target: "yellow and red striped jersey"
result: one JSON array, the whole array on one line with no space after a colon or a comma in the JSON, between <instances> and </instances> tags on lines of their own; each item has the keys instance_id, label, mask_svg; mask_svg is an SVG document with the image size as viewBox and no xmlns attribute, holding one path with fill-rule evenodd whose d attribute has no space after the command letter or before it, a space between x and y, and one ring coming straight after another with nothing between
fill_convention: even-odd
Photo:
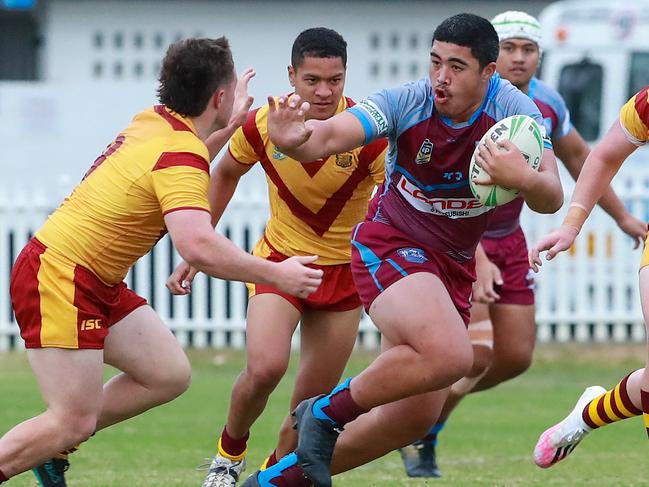
<instances>
[{"instance_id":1,"label":"yellow and red striped jersey","mask_svg":"<svg viewBox=\"0 0 649 487\"><path fill-rule=\"evenodd\" d=\"M620 123L629 141L636 145L643 145L649 141L649 85L641 90L630 99L627 102L622 108L620 112Z\"/></svg>"},{"instance_id":2,"label":"yellow and red striped jersey","mask_svg":"<svg viewBox=\"0 0 649 487\"><path fill-rule=\"evenodd\" d=\"M262 239L256 244L253 254L266 258L273 249L287 256L315 254L319 256L318 265L332 265L350 262L351 257L350 242L352 228L364 218L372 191L384 179L384 160L387 141L381 139L349 152L330 156L326 159L306 163L294 160L283 154L269 140L267 129L268 104L258 109L251 111L245 124L237 130L230 142L229 149L230 155L239 163L249 165L260 161L266 174L269 189L270 209L271 214ZM337 114L355 103L351 99L342 97L337 108Z\"/></svg>"},{"instance_id":3,"label":"yellow and red striped jersey","mask_svg":"<svg viewBox=\"0 0 649 487\"><path fill-rule=\"evenodd\" d=\"M196 209L210 211L207 193L209 182L209 156L207 147L199 138L191 121L171 111L161 104L136 115L130 124L94 163L81 182L50 217L35 236L47 246L61 253L76 263L89 269L108 285L118 284L138 258L147 253L166 231L163 216L170 212L183 209Z\"/></svg>"}]
</instances>

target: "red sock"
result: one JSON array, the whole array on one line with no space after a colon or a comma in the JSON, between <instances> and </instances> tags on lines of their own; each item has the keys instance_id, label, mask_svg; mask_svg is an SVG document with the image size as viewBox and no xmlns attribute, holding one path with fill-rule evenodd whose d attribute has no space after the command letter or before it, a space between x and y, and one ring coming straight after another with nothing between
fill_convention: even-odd
<instances>
[{"instance_id":1,"label":"red sock","mask_svg":"<svg viewBox=\"0 0 649 487\"><path fill-rule=\"evenodd\" d=\"M274 450L270 456L269 456L267 461L266 464L266 468L270 467L278 462L277 455L277 450Z\"/></svg>"},{"instance_id":2,"label":"red sock","mask_svg":"<svg viewBox=\"0 0 649 487\"><path fill-rule=\"evenodd\" d=\"M232 438L228 433L225 426L221 436L220 447L225 454L235 457L240 455L244 453L247 447L247 441L249 437L249 432L243 437L238 439Z\"/></svg>"},{"instance_id":3,"label":"red sock","mask_svg":"<svg viewBox=\"0 0 649 487\"><path fill-rule=\"evenodd\" d=\"M2 483L9 480L7 476L0 470L0 483Z\"/></svg>"},{"instance_id":4,"label":"red sock","mask_svg":"<svg viewBox=\"0 0 649 487\"><path fill-rule=\"evenodd\" d=\"M338 425L343 426L347 423L352 421L362 414L368 412L368 410L358 405L352 397L349 387L347 387L337 392L330 396L330 404L322 408L322 411Z\"/></svg>"},{"instance_id":5,"label":"red sock","mask_svg":"<svg viewBox=\"0 0 649 487\"><path fill-rule=\"evenodd\" d=\"M641 400L643 412L643 419L647 434L649 437L649 391L641 390Z\"/></svg>"},{"instance_id":6,"label":"red sock","mask_svg":"<svg viewBox=\"0 0 649 487\"><path fill-rule=\"evenodd\" d=\"M313 483L306 476L302 468L299 463L284 470L281 477L270 480L270 483L278 487L312 487Z\"/></svg>"}]
</instances>

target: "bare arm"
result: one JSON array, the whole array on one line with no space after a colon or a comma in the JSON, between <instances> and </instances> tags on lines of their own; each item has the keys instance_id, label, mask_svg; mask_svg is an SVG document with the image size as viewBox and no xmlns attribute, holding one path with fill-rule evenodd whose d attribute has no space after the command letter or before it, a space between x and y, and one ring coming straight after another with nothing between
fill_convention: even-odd
<instances>
[{"instance_id":1,"label":"bare arm","mask_svg":"<svg viewBox=\"0 0 649 487\"><path fill-rule=\"evenodd\" d=\"M299 161L312 161L354 149L363 145L365 141L365 134L362 124L356 117L349 113L343 112L327 120L310 120L305 122L305 116L309 108L308 102L301 103L300 97L296 95L289 100L280 98L276 104L274 98L269 97L268 131L270 139L279 149L283 153Z\"/></svg>"},{"instance_id":2,"label":"bare arm","mask_svg":"<svg viewBox=\"0 0 649 487\"><path fill-rule=\"evenodd\" d=\"M636 248L641 243L647 231L647 225L629 213L610 185L608 185L598 203L616 222L622 230L634 239ZM554 144L555 153L564 164L575 181L578 179L585 161L590 152L590 148L574 127L567 135L557 140Z\"/></svg>"},{"instance_id":3,"label":"bare arm","mask_svg":"<svg viewBox=\"0 0 649 487\"><path fill-rule=\"evenodd\" d=\"M519 191L531 209L540 213L553 213L559 210L563 203L563 191L558 173L554 152L545 148L538 171L534 171L526 165L529 170Z\"/></svg>"},{"instance_id":4,"label":"bare arm","mask_svg":"<svg viewBox=\"0 0 649 487\"><path fill-rule=\"evenodd\" d=\"M588 156L579 176L567 215L562 224L558 229L545 236L535 245L530 249L529 258L530 264L536 272L541 264L540 252L548 250L546 260L551 260L558 253L570 248L585 221L596 203L604 193L625 159L638 148L628 141L618 120L611 127L607 133Z\"/></svg>"},{"instance_id":5,"label":"bare arm","mask_svg":"<svg viewBox=\"0 0 649 487\"><path fill-rule=\"evenodd\" d=\"M596 203L602 196L609 186L612 179L626 158L638 148L628 141L618 120L617 120L587 158L579 175L573 196L571 201L583 205L589 213Z\"/></svg>"},{"instance_id":6,"label":"bare arm","mask_svg":"<svg viewBox=\"0 0 649 487\"><path fill-rule=\"evenodd\" d=\"M211 211L211 220L212 226L216 226L232 197L238 184L239 180L245 173L249 171L252 165L242 164L238 162L228 152L224 154L211 174L210 183L208 191L208 199L210 203Z\"/></svg>"},{"instance_id":7,"label":"bare arm","mask_svg":"<svg viewBox=\"0 0 649 487\"><path fill-rule=\"evenodd\" d=\"M209 275L223 279L269 284L297 296L306 296L316 290L321 281L322 271L305 267L305 264L315 261L317 257L294 257L281 263L274 263L249 254L235 245L228 239L214 231L210 223L210 216L208 212L197 210L178 210L165 215L164 220L174 245L181 256L189 265ZM285 262L289 265L282 266Z\"/></svg>"}]
</instances>

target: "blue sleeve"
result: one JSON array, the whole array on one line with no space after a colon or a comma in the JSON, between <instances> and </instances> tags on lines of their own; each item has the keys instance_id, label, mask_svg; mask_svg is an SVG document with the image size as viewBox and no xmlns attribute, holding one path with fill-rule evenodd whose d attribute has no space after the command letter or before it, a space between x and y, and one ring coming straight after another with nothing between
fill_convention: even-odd
<instances>
[{"instance_id":1,"label":"blue sleeve","mask_svg":"<svg viewBox=\"0 0 649 487\"><path fill-rule=\"evenodd\" d=\"M355 116L361 123L365 132L365 145L377 138L385 137L394 140L425 110L427 86L426 78L415 83L411 83L382 91L368 97L346 111Z\"/></svg>"}]
</instances>

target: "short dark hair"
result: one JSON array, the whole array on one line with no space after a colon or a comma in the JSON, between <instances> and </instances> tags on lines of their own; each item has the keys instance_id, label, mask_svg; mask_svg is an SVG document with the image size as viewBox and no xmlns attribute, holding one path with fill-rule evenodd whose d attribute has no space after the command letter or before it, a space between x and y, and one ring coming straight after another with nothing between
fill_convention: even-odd
<instances>
[{"instance_id":1,"label":"short dark hair","mask_svg":"<svg viewBox=\"0 0 649 487\"><path fill-rule=\"evenodd\" d=\"M451 43L471 49L471 53L478 61L481 69L493 62L496 62L499 52L499 38L493 26L489 20L474 14L466 13L461 13L445 19L436 29L433 35L433 42L438 41Z\"/></svg>"},{"instance_id":2,"label":"short dark hair","mask_svg":"<svg viewBox=\"0 0 649 487\"><path fill-rule=\"evenodd\" d=\"M298 35L292 46L291 61L293 68L299 67L305 57L328 58L340 57L345 68L347 61L347 44L343 37L337 32L331 29L320 27L306 29Z\"/></svg>"},{"instance_id":3,"label":"short dark hair","mask_svg":"<svg viewBox=\"0 0 649 487\"><path fill-rule=\"evenodd\" d=\"M178 41L170 45L163 60L159 78L158 97L160 101L173 111L185 116L198 116L204 111L210 98L219 87L231 82L234 77L234 64L228 40L224 36L217 39L199 38L190 38Z\"/></svg>"}]
</instances>

